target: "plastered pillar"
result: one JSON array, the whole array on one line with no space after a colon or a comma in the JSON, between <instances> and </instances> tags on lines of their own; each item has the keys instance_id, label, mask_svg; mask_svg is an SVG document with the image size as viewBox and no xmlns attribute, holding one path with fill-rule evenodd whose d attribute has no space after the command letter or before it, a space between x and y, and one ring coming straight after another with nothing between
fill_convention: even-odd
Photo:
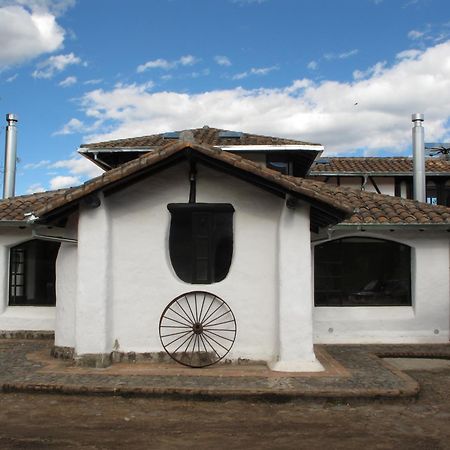
<instances>
[{"instance_id":1,"label":"plastered pillar","mask_svg":"<svg viewBox=\"0 0 450 450\"><path fill-rule=\"evenodd\" d=\"M76 312L76 346L75 350L76 358L80 364L100 367L109 365L112 348L111 337L111 325L110 321L111 315L109 299L111 282L110 275L110 223L107 205L104 198L100 196L101 205L95 208L91 208L81 205L78 229L78 274Z\"/></svg>"},{"instance_id":2,"label":"plastered pillar","mask_svg":"<svg viewBox=\"0 0 450 450\"><path fill-rule=\"evenodd\" d=\"M316 359L313 348L313 301L311 255L309 206L299 203L293 208L284 207L281 215L279 229L279 251L278 258L279 280L278 307L278 357L271 365L271 369L277 371L300 372L323 371L323 367Z\"/></svg>"}]
</instances>

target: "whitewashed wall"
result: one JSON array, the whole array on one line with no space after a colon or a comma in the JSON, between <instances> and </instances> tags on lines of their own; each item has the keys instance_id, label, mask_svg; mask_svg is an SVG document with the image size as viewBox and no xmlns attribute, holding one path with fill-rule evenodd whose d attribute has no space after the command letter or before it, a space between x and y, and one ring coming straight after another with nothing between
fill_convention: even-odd
<instances>
[{"instance_id":1,"label":"whitewashed wall","mask_svg":"<svg viewBox=\"0 0 450 450\"><path fill-rule=\"evenodd\" d=\"M378 188L382 194L390 195L395 196L395 177L372 177ZM339 176L339 187L349 187L356 190L361 190L361 186L363 181L361 176ZM369 179L365 186L365 190L369 192L377 192L375 187ZM337 186L338 177L334 176L328 178L327 184ZM326 177L311 177L312 179L316 179L321 181L325 181Z\"/></svg>"},{"instance_id":2,"label":"whitewashed wall","mask_svg":"<svg viewBox=\"0 0 450 450\"><path fill-rule=\"evenodd\" d=\"M392 240L408 245L412 248L412 265L411 269L412 289L412 306L382 307L314 307L314 334L316 343L420 343L447 342L449 338L449 320L450 316L449 305L449 241L447 232L433 232L429 231L417 232L386 231L376 233L360 232L360 236ZM332 239L348 236L357 236L359 232L334 232Z\"/></svg>"},{"instance_id":3,"label":"whitewashed wall","mask_svg":"<svg viewBox=\"0 0 450 450\"><path fill-rule=\"evenodd\" d=\"M160 315L167 304L178 295L194 290L205 290L217 295L227 302L235 314L238 328L238 334L230 357L237 355L242 358L269 359L275 351L275 336L276 332L274 320L277 291L277 234L279 218L284 201L236 178L208 169L202 165L198 165L197 202L217 202L230 203L235 207L234 222L234 242L233 259L228 276L221 282L209 285L192 285L179 280L171 265L168 249L170 218L166 205L173 202L187 202L189 195L188 164L182 164L158 174L115 194L107 199L111 217L112 271L112 297L113 301L112 338L121 351L145 352L162 350L158 334L158 326Z\"/></svg>"}]
</instances>

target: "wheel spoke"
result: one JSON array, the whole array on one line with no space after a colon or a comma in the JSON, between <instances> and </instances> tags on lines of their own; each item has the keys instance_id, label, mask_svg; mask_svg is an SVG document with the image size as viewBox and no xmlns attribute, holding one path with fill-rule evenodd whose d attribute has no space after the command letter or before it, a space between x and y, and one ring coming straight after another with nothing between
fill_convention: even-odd
<instances>
[{"instance_id":1,"label":"wheel spoke","mask_svg":"<svg viewBox=\"0 0 450 450\"><path fill-rule=\"evenodd\" d=\"M172 333L165 335L161 335L161 338L163 338L176 335L188 333L186 331L182 331L180 332Z\"/></svg>"},{"instance_id":2,"label":"wheel spoke","mask_svg":"<svg viewBox=\"0 0 450 450\"><path fill-rule=\"evenodd\" d=\"M222 317L230 312L230 310L227 311L213 319L214 320L211 320L207 323L204 324L204 326L209 326L207 325L211 324Z\"/></svg>"},{"instance_id":3,"label":"wheel spoke","mask_svg":"<svg viewBox=\"0 0 450 450\"><path fill-rule=\"evenodd\" d=\"M190 322L183 316L176 311L171 308L169 308L169 310L176 314L181 318L184 320L185 320L186 324L191 325L192 323Z\"/></svg>"},{"instance_id":4,"label":"wheel spoke","mask_svg":"<svg viewBox=\"0 0 450 450\"><path fill-rule=\"evenodd\" d=\"M187 326L184 323L174 319L167 316L164 318L180 324L184 326ZM191 328L190 326L189 328Z\"/></svg>"},{"instance_id":5,"label":"wheel spoke","mask_svg":"<svg viewBox=\"0 0 450 450\"><path fill-rule=\"evenodd\" d=\"M187 304L194 320L194 323L198 322L197 321L195 317L190 304L187 297L186 298L186 294L184 297L185 297Z\"/></svg>"},{"instance_id":6,"label":"wheel spoke","mask_svg":"<svg viewBox=\"0 0 450 450\"><path fill-rule=\"evenodd\" d=\"M184 342L171 353L176 354L177 351L183 346L185 342L189 340L190 337L188 336L185 341L182 341Z\"/></svg>"},{"instance_id":7,"label":"wheel spoke","mask_svg":"<svg viewBox=\"0 0 450 450\"><path fill-rule=\"evenodd\" d=\"M178 301L177 299L176 301L177 305L178 305L189 320L189 323L194 324L195 321L191 321L191 317L189 315L184 309Z\"/></svg>"},{"instance_id":8,"label":"wheel spoke","mask_svg":"<svg viewBox=\"0 0 450 450\"><path fill-rule=\"evenodd\" d=\"M219 305L213 312L208 315L208 317L203 319L202 323L208 322L206 321L209 320L211 316L213 316L217 310L218 311L223 305L223 303Z\"/></svg>"},{"instance_id":9,"label":"wheel spoke","mask_svg":"<svg viewBox=\"0 0 450 450\"><path fill-rule=\"evenodd\" d=\"M213 338L212 336L208 336L210 340L211 339L214 342L220 346L225 350L228 352L228 349ZM209 332L205 332L204 335L207 335L205 334Z\"/></svg>"},{"instance_id":10,"label":"wheel spoke","mask_svg":"<svg viewBox=\"0 0 450 450\"><path fill-rule=\"evenodd\" d=\"M194 293L195 309L195 314L196 322L198 322L198 316L197 301L196 293Z\"/></svg>"},{"instance_id":11,"label":"wheel spoke","mask_svg":"<svg viewBox=\"0 0 450 450\"><path fill-rule=\"evenodd\" d=\"M211 348L215 354L216 354L219 359L221 359L220 355L218 354L216 350L210 343L208 339L204 333L202 336Z\"/></svg>"},{"instance_id":12,"label":"wheel spoke","mask_svg":"<svg viewBox=\"0 0 450 450\"><path fill-rule=\"evenodd\" d=\"M207 333L212 334L222 339L232 342L234 342L234 340L220 335L209 330L210 331L206 331Z\"/></svg>"},{"instance_id":13,"label":"wheel spoke","mask_svg":"<svg viewBox=\"0 0 450 450\"><path fill-rule=\"evenodd\" d=\"M233 319L226 321L215 324L212 324L208 325L208 327L221 325L222 324L231 323L235 323L235 320Z\"/></svg>"},{"instance_id":14,"label":"wheel spoke","mask_svg":"<svg viewBox=\"0 0 450 450\"><path fill-rule=\"evenodd\" d=\"M177 340L181 339L186 336L186 335L191 333L192 332L188 331L186 332L185 332L183 336L179 336L179 337L166 344L166 346L168 346L172 344L172 343L177 341Z\"/></svg>"},{"instance_id":15,"label":"wheel spoke","mask_svg":"<svg viewBox=\"0 0 450 450\"><path fill-rule=\"evenodd\" d=\"M192 329L192 326L186 326L182 325L178 326L172 325L161 325L160 328L187 328Z\"/></svg>"},{"instance_id":16,"label":"wheel spoke","mask_svg":"<svg viewBox=\"0 0 450 450\"><path fill-rule=\"evenodd\" d=\"M216 297L214 296L211 300L210 304L204 316L200 318L200 322L203 323L204 319L208 313L214 301L214 300Z\"/></svg>"}]
</instances>

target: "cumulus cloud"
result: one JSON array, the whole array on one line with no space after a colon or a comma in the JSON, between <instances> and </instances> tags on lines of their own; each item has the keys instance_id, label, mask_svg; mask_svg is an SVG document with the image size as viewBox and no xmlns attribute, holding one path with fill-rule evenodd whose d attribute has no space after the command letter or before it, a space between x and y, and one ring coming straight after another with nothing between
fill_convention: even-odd
<instances>
[{"instance_id":1,"label":"cumulus cloud","mask_svg":"<svg viewBox=\"0 0 450 450\"><path fill-rule=\"evenodd\" d=\"M50 164L50 160L41 160L41 161L34 163L28 163L24 165L24 169L36 169L44 167L46 167Z\"/></svg>"},{"instance_id":2,"label":"cumulus cloud","mask_svg":"<svg viewBox=\"0 0 450 450\"><path fill-rule=\"evenodd\" d=\"M317 61L313 60L311 61L307 64L307 68L311 70L316 70L318 68L318 64Z\"/></svg>"},{"instance_id":3,"label":"cumulus cloud","mask_svg":"<svg viewBox=\"0 0 450 450\"><path fill-rule=\"evenodd\" d=\"M251 68L249 71L242 72L234 75L232 77L233 80L238 80L246 78L249 76L254 75L266 75L272 71L277 70L279 66L272 66L270 67Z\"/></svg>"},{"instance_id":4,"label":"cumulus cloud","mask_svg":"<svg viewBox=\"0 0 450 450\"><path fill-rule=\"evenodd\" d=\"M79 178L91 178L99 175L103 172L100 168L84 157L78 155L69 159L57 161L47 166L51 169L64 169L68 171L71 176Z\"/></svg>"},{"instance_id":5,"label":"cumulus cloud","mask_svg":"<svg viewBox=\"0 0 450 450\"><path fill-rule=\"evenodd\" d=\"M82 60L73 53L65 54L55 55L50 57L44 61L40 62L37 66L37 69L31 74L35 78L43 78L45 79L52 78L56 73L64 71L68 66L81 64Z\"/></svg>"},{"instance_id":6,"label":"cumulus cloud","mask_svg":"<svg viewBox=\"0 0 450 450\"><path fill-rule=\"evenodd\" d=\"M157 59L148 61L145 63L137 67L137 72L140 73L153 69L159 69L168 70L173 69L179 66L191 66L199 62L199 59L198 59L192 55L183 55L178 60L174 60L170 61L162 58Z\"/></svg>"},{"instance_id":7,"label":"cumulus cloud","mask_svg":"<svg viewBox=\"0 0 450 450\"><path fill-rule=\"evenodd\" d=\"M76 118L72 118L65 124L60 129L53 133L53 135L57 136L58 135L66 135L73 134L79 132L84 129L83 128L84 126L83 122Z\"/></svg>"},{"instance_id":8,"label":"cumulus cloud","mask_svg":"<svg viewBox=\"0 0 450 450\"><path fill-rule=\"evenodd\" d=\"M44 54L53 52L62 47L65 35L65 31L57 22L58 17L75 4L75 0L0 0L0 69L25 62Z\"/></svg>"},{"instance_id":9,"label":"cumulus cloud","mask_svg":"<svg viewBox=\"0 0 450 450\"><path fill-rule=\"evenodd\" d=\"M43 187L41 183L36 183L32 184L27 188L26 193L29 194L40 192L44 192L45 190L44 185Z\"/></svg>"},{"instance_id":10,"label":"cumulus cloud","mask_svg":"<svg viewBox=\"0 0 450 450\"><path fill-rule=\"evenodd\" d=\"M68 87L73 85L77 83L77 77L73 76L69 76L65 78L65 79L58 83L59 86L64 87Z\"/></svg>"},{"instance_id":11,"label":"cumulus cloud","mask_svg":"<svg viewBox=\"0 0 450 450\"><path fill-rule=\"evenodd\" d=\"M218 55L214 57L215 62L219 65L224 66L231 66L232 64L230 60L227 56L222 55Z\"/></svg>"},{"instance_id":12,"label":"cumulus cloud","mask_svg":"<svg viewBox=\"0 0 450 450\"><path fill-rule=\"evenodd\" d=\"M360 51L357 49L352 49L352 50L344 52L338 53L328 53L324 54L324 58L327 60L343 59L347 59L348 58L356 55Z\"/></svg>"},{"instance_id":13,"label":"cumulus cloud","mask_svg":"<svg viewBox=\"0 0 450 450\"><path fill-rule=\"evenodd\" d=\"M55 176L57 177L53 177L50 181L50 188L51 190L55 190L63 188L76 186L80 184L81 182L80 178L79 177L71 176Z\"/></svg>"},{"instance_id":14,"label":"cumulus cloud","mask_svg":"<svg viewBox=\"0 0 450 450\"><path fill-rule=\"evenodd\" d=\"M331 153L361 151L373 154L380 150L398 153L406 150L410 143L411 127L410 114L416 112L424 112L427 140L439 141L450 138L450 41L429 48L411 58L399 58L391 65L380 63L360 72L366 74L350 82L327 80L317 82L310 79L295 80L283 88L212 90L200 93L170 92L149 92L140 85L119 86L109 90L98 89L88 92L83 96L81 105L87 117L101 124L97 132L84 138L92 142L202 126L206 124L225 128L286 137L324 144Z\"/></svg>"}]
</instances>

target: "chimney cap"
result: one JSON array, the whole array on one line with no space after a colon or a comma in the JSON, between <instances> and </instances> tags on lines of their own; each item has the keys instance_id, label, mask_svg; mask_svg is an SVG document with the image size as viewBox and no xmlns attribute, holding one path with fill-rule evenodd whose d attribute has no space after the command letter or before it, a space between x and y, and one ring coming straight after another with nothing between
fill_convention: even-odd
<instances>
[{"instance_id":1,"label":"chimney cap","mask_svg":"<svg viewBox=\"0 0 450 450\"><path fill-rule=\"evenodd\" d=\"M7 113L6 115L6 119L8 122L12 121L17 122L18 120L18 116L16 114L12 113Z\"/></svg>"},{"instance_id":2,"label":"chimney cap","mask_svg":"<svg viewBox=\"0 0 450 450\"><path fill-rule=\"evenodd\" d=\"M424 121L424 114L420 113L415 113L413 114L412 115L412 121L414 122L418 120L420 121Z\"/></svg>"}]
</instances>

